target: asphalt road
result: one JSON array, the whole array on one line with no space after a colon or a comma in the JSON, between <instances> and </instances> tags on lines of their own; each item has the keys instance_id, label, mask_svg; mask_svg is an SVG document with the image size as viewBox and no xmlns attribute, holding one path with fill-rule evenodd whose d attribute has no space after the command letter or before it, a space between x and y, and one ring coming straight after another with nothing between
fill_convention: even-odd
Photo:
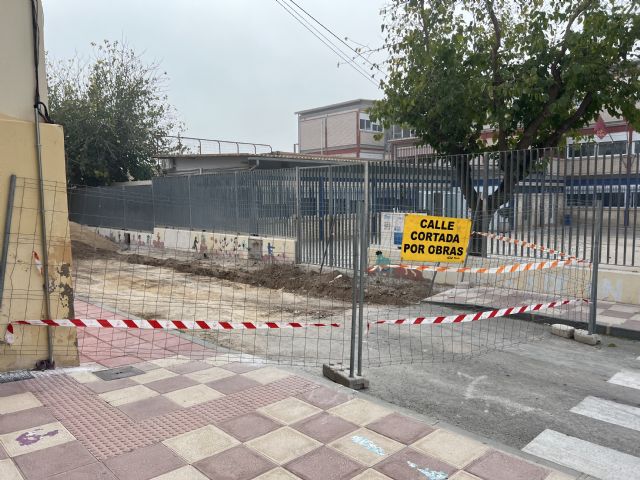
<instances>
[{"instance_id":1,"label":"asphalt road","mask_svg":"<svg viewBox=\"0 0 640 480\"><path fill-rule=\"evenodd\" d=\"M590 397L636 408L640 407L640 389L608 383L609 378L622 371L640 372L640 342L604 336L602 345L593 347L550 335L547 331L541 340L533 341L459 361L448 359L445 363L406 364L367 369L366 374L371 383L367 394L521 450L544 430L548 429L640 458L640 431L569 411ZM319 368L308 368L307 373L319 374Z\"/></svg>"}]
</instances>

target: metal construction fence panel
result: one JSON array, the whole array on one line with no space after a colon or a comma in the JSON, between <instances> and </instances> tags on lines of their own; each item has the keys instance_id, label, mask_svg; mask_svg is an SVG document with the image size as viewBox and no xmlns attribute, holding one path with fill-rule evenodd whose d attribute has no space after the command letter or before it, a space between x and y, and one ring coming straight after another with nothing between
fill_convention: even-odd
<instances>
[{"instance_id":1,"label":"metal construction fence panel","mask_svg":"<svg viewBox=\"0 0 640 480\"><path fill-rule=\"evenodd\" d=\"M601 263L637 267L640 253L638 210L640 202L640 153L618 153L627 149L613 148L558 148L455 156L421 155L405 160L369 162L366 177L364 163L291 169L243 171L153 178L152 185L84 188L71 189L69 198L74 221L86 225L148 231L157 227L284 237L298 240L298 260L305 263L349 268L357 204L367 190L368 233L372 244L381 243L384 216L390 213L414 211L437 215L472 218L476 230L538 243L582 257L591 256L596 203L601 201L604 209ZM510 256L524 251L517 245L489 238L474 244L486 254ZM536 250L526 255L540 255Z\"/></svg>"},{"instance_id":2,"label":"metal construction fence panel","mask_svg":"<svg viewBox=\"0 0 640 480\"><path fill-rule=\"evenodd\" d=\"M582 223L577 237L566 223L536 226L535 222L558 218L573 210L517 198L522 195L538 198L528 188L535 177L549 196L550 181L539 171L505 189L509 194L491 204L488 178L499 181L501 156L469 157L436 157L407 161L306 168L160 179L144 188L67 189L64 184L46 185L45 194L54 197L45 216L51 229L47 250L39 248L37 181L18 178L6 252L1 263L13 323L7 337L7 354L36 355L44 349L46 332L36 326L51 326L50 334L72 340L51 346L57 358L83 357L86 361L166 358L175 355L217 362L234 361L286 363L307 366L338 363L359 374L365 366L460 360L538 338L546 332L542 324L526 321L538 313L586 322L593 274L589 244L576 242L576 238L597 239L598 224ZM474 254L458 265L404 261L399 249L406 212L471 218L475 232L467 248ZM565 236L577 245L550 241L567 228ZM158 219L172 216L179 225L168 228ZM495 229L503 217L514 220L503 230ZM50 300L49 314L39 311L43 299ZM593 205L603 205L603 195L595 191ZM541 154L534 167L551 165ZM71 280L50 282L63 272ZM18 282L27 271L31 285ZM599 221L596 207L589 211ZM68 230L64 218L73 220Z\"/></svg>"}]
</instances>

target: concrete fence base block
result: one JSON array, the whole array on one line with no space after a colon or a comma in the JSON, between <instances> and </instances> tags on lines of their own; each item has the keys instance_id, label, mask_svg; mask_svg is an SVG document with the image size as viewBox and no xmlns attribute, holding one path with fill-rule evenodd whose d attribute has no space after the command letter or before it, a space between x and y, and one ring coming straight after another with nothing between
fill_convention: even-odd
<instances>
[{"instance_id":1,"label":"concrete fence base block","mask_svg":"<svg viewBox=\"0 0 640 480\"><path fill-rule=\"evenodd\" d=\"M340 364L329 364L331 365L323 364L323 376L324 376L334 382L355 390L367 389L369 386L369 380L364 377L356 375L353 377L348 376L348 370Z\"/></svg>"},{"instance_id":2,"label":"concrete fence base block","mask_svg":"<svg viewBox=\"0 0 640 480\"><path fill-rule=\"evenodd\" d=\"M553 324L551 330L551 334L559 336L565 338L573 338L574 334L575 328L571 326L562 324Z\"/></svg>"},{"instance_id":3,"label":"concrete fence base block","mask_svg":"<svg viewBox=\"0 0 640 480\"><path fill-rule=\"evenodd\" d=\"M574 332L574 339L579 342L585 344L594 346L601 343L601 339L599 335L595 334L589 334L587 330L576 329Z\"/></svg>"}]
</instances>

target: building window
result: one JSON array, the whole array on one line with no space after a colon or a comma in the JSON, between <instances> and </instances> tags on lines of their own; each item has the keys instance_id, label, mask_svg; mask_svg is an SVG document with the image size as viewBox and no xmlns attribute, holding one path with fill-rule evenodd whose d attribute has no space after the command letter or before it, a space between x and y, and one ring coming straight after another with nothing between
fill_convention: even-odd
<instances>
[{"instance_id":1,"label":"building window","mask_svg":"<svg viewBox=\"0 0 640 480\"><path fill-rule=\"evenodd\" d=\"M392 139L414 138L415 136L415 130L413 129L401 128L400 126L394 125L392 128Z\"/></svg>"},{"instance_id":2,"label":"building window","mask_svg":"<svg viewBox=\"0 0 640 480\"><path fill-rule=\"evenodd\" d=\"M381 125L377 123L372 122L368 119L362 118L361 117L359 121L360 123L360 130L364 131L373 132L382 132L383 130Z\"/></svg>"},{"instance_id":3,"label":"building window","mask_svg":"<svg viewBox=\"0 0 640 480\"><path fill-rule=\"evenodd\" d=\"M569 146L569 156L573 158L595 156L597 151L597 156L606 155L612 155L627 154L627 141L615 141L613 142L587 143L582 143L574 144Z\"/></svg>"}]
</instances>

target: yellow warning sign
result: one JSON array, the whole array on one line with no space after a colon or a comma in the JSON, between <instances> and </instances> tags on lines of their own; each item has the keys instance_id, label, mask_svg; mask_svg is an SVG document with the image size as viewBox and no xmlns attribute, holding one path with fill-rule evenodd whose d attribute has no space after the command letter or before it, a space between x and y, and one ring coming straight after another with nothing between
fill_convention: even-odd
<instances>
[{"instance_id":1,"label":"yellow warning sign","mask_svg":"<svg viewBox=\"0 0 640 480\"><path fill-rule=\"evenodd\" d=\"M466 258L471 230L471 219L441 217L418 214L406 214L404 221L404 225L401 252L401 259L411 261L457 263L462 263Z\"/></svg>"}]
</instances>

